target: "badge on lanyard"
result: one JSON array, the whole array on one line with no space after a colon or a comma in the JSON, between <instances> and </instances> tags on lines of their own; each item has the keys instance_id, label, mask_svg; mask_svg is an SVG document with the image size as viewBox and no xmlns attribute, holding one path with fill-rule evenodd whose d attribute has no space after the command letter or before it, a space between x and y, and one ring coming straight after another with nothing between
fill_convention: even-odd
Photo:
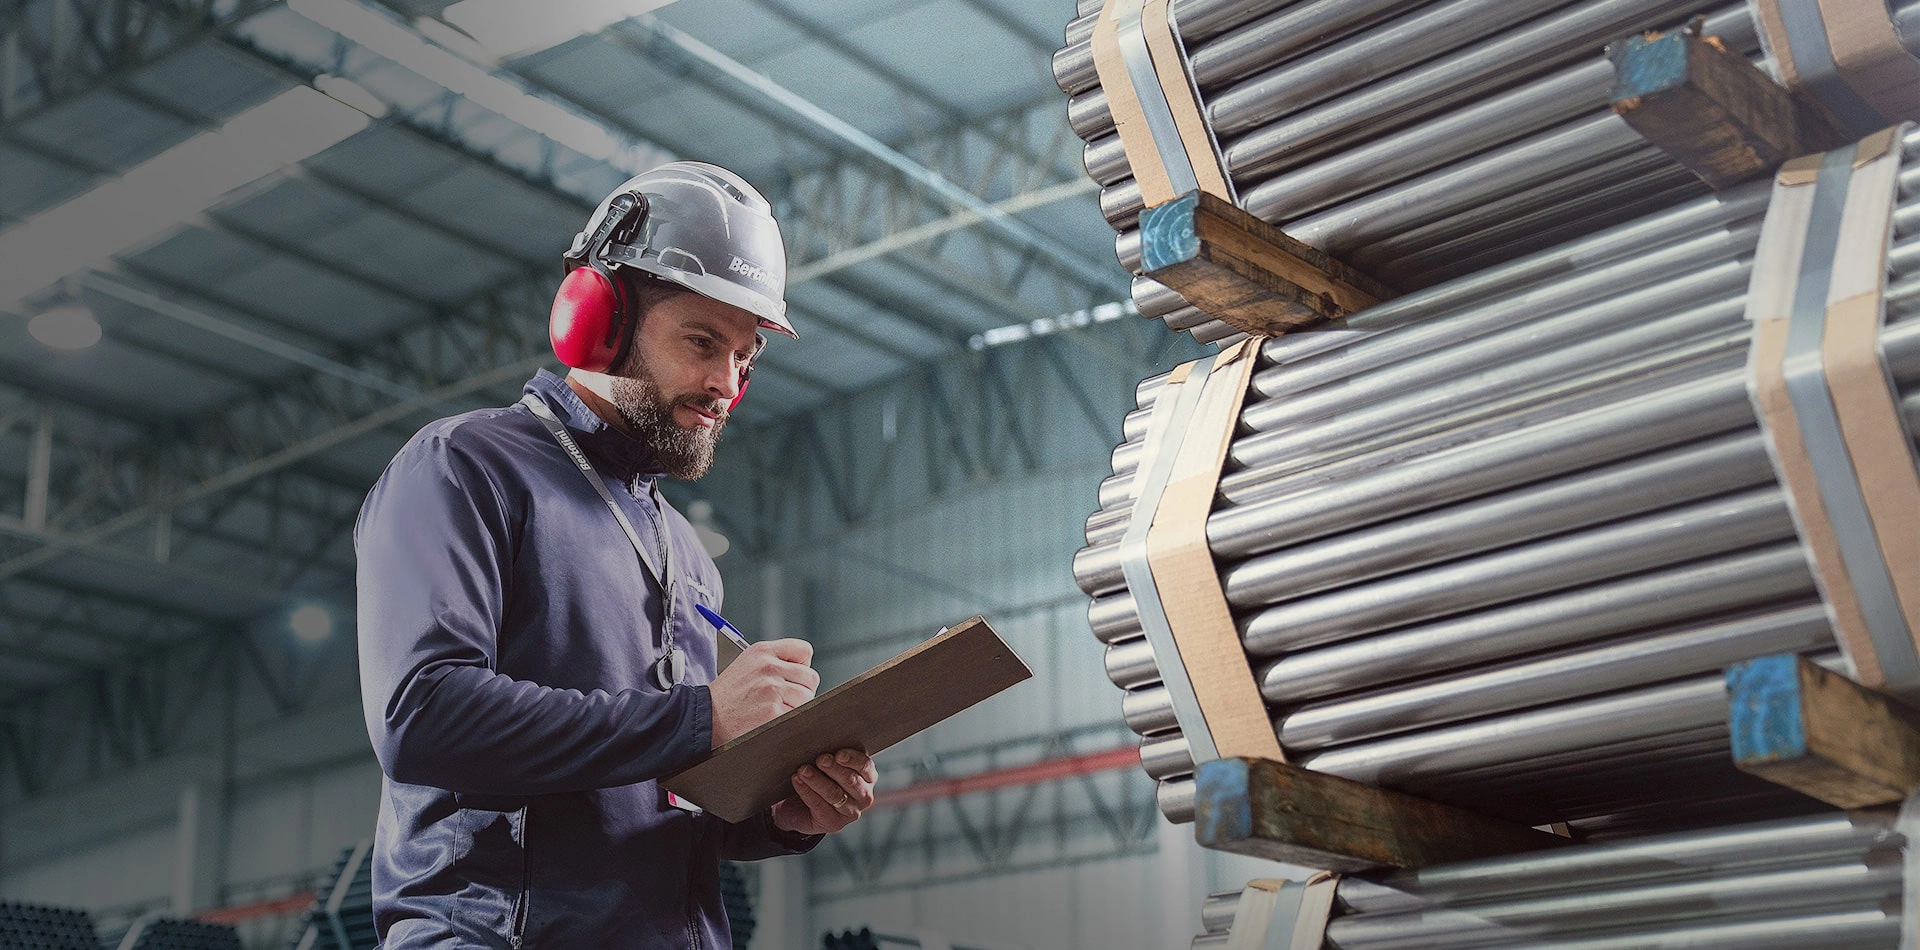
<instances>
[{"instance_id":1,"label":"badge on lanyard","mask_svg":"<svg viewBox=\"0 0 1920 950\"><path fill-rule=\"evenodd\" d=\"M661 789L667 807L683 811L693 815L704 814L704 810L699 806L684 798L672 792Z\"/></svg>"},{"instance_id":2,"label":"badge on lanyard","mask_svg":"<svg viewBox=\"0 0 1920 950\"><path fill-rule=\"evenodd\" d=\"M663 690L668 690L684 681L687 667L686 654L676 645L670 645L665 654L652 667L654 682Z\"/></svg>"}]
</instances>

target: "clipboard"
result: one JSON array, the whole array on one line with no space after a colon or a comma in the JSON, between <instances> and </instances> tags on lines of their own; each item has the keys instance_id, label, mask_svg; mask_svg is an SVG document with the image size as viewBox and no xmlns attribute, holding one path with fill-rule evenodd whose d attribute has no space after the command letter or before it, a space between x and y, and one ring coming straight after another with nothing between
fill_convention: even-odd
<instances>
[{"instance_id":1,"label":"clipboard","mask_svg":"<svg viewBox=\"0 0 1920 950\"><path fill-rule=\"evenodd\" d=\"M791 775L820 754L853 747L874 755L1032 676L1029 668L982 617L976 616L944 631L713 751L705 760L660 782L662 787L729 822L745 821L792 794Z\"/></svg>"}]
</instances>

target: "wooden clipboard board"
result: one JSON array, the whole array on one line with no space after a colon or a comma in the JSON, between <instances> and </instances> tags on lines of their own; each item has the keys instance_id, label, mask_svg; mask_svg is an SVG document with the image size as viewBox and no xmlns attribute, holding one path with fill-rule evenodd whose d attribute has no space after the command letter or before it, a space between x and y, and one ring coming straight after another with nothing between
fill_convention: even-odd
<instances>
[{"instance_id":1,"label":"wooden clipboard board","mask_svg":"<svg viewBox=\"0 0 1920 950\"><path fill-rule=\"evenodd\" d=\"M796 771L822 753L853 747L873 755L1032 676L1031 671L983 618L976 616L943 632L719 748L701 762L661 781L661 786L725 820L738 823L760 813L792 794L790 778Z\"/></svg>"}]
</instances>

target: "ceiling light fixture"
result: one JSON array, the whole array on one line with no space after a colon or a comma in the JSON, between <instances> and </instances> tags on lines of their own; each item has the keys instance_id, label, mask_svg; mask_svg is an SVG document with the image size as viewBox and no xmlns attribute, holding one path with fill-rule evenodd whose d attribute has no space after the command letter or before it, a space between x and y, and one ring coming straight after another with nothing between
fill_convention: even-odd
<instances>
[{"instance_id":1,"label":"ceiling light fixture","mask_svg":"<svg viewBox=\"0 0 1920 950\"><path fill-rule=\"evenodd\" d=\"M102 337L102 329L92 311L83 304L75 302L62 305L34 316L28 323L28 332L37 340L50 348L66 351L82 350L97 344Z\"/></svg>"},{"instance_id":2,"label":"ceiling light fixture","mask_svg":"<svg viewBox=\"0 0 1920 950\"><path fill-rule=\"evenodd\" d=\"M1051 317L989 329L969 338L969 348L976 351L1098 323L1112 321L1128 315L1135 315L1139 313L1131 299L1111 302Z\"/></svg>"},{"instance_id":3,"label":"ceiling light fixture","mask_svg":"<svg viewBox=\"0 0 1920 950\"><path fill-rule=\"evenodd\" d=\"M290 613L288 621L289 626L296 639L305 644L314 645L324 642L331 636L333 628L333 615L326 607L314 604L307 604L298 607Z\"/></svg>"}]
</instances>

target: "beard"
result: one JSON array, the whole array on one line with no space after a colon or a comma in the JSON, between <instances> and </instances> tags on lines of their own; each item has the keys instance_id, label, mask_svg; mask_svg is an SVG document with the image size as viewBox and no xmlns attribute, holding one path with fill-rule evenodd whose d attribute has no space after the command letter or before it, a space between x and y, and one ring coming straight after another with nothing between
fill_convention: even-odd
<instances>
[{"instance_id":1,"label":"beard","mask_svg":"<svg viewBox=\"0 0 1920 950\"><path fill-rule=\"evenodd\" d=\"M690 481L703 477L712 464L715 446L729 415L724 404L703 393L694 393L668 398L636 353L625 374L614 376L610 388L611 402L627 422L633 434L651 449L666 475L676 479ZM683 404L718 413L712 426L682 427L675 422L674 411Z\"/></svg>"}]
</instances>

